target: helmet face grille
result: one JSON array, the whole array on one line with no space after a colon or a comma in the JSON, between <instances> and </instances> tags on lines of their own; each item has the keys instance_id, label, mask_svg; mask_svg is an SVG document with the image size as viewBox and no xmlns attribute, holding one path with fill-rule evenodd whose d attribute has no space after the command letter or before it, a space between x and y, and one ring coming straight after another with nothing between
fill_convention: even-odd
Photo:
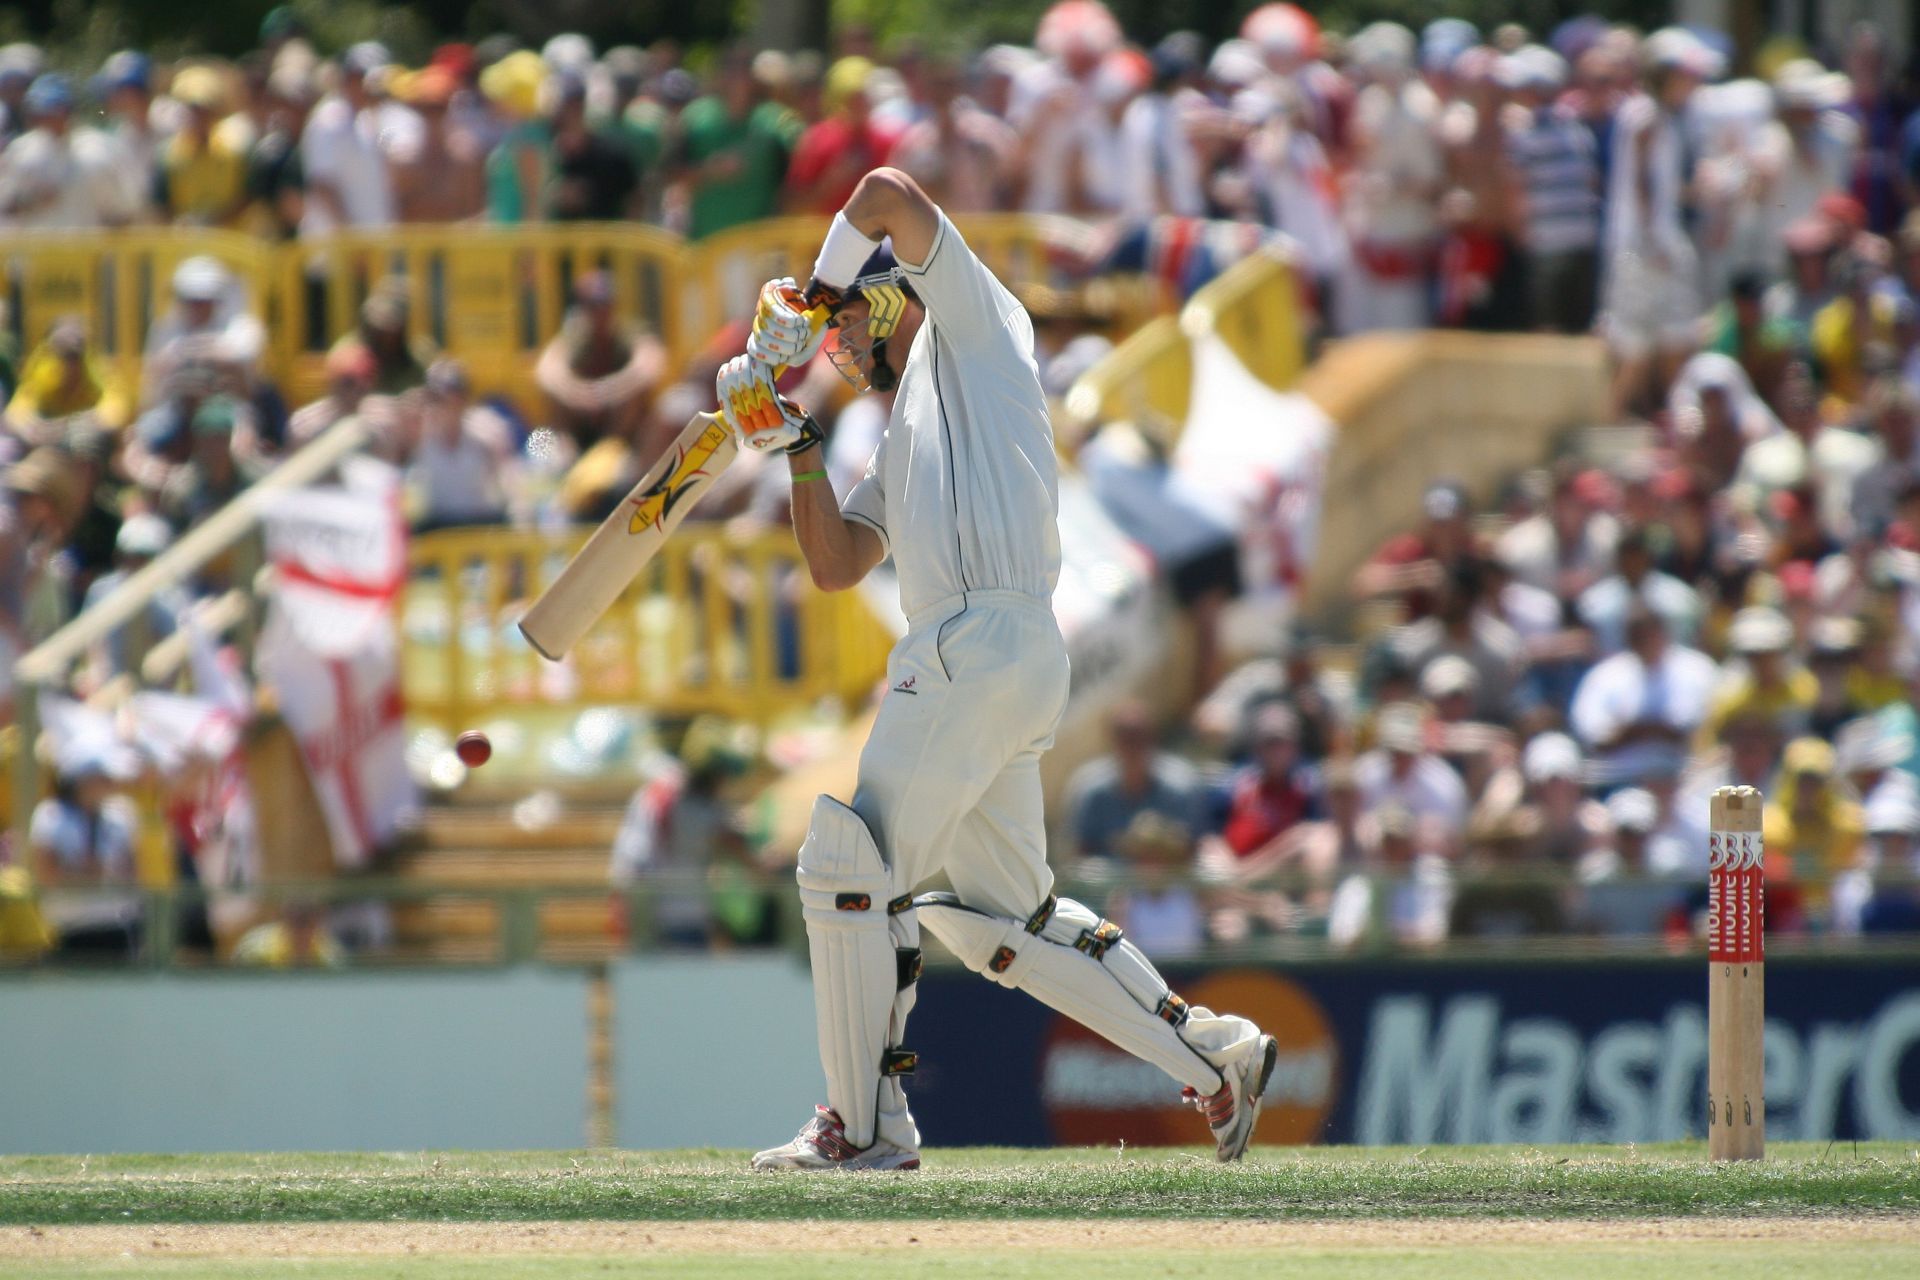
<instances>
[{"instance_id":1,"label":"helmet face grille","mask_svg":"<svg viewBox=\"0 0 1920 1280\"><path fill-rule=\"evenodd\" d=\"M835 368L858 393L870 390L891 391L897 383L897 374L885 364L887 340L897 332L911 294L895 269L856 279L847 289L847 299L840 310L857 301L867 302L867 315L851 323L836 322L828 357Z\"/></svg>"}]
</instances>

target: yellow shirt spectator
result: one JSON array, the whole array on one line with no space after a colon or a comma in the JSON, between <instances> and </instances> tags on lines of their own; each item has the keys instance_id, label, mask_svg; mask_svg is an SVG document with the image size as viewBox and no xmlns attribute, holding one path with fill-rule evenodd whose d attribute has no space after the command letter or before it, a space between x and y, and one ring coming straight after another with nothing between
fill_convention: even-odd
<instances>
[{"instance_id":1,"label":"yellow shirt spectator","mask_svg":"<svg viewBox=\"0 0 1920 1280\"><path fill-rule=\"evenodd\" d=\"M1840 794L1834 781L1835 754L1832 745L1818 738L1801 738L1787 744L1780 777L1773 790L1763 818L1763 837L1770 865L1783 862L1791 868L1789 883L1799 887L1809 910L1823 911L1828 903L1831 878L1854 867L1862 849L1865 835L1864 818L1860 805Z\"/></svg>"},{"instance_id":2,"label":"yellow shirt spectator","mask_svg":"<svg viewBox=\"0 0 1920 1280\"><path fill-rule=\"evenodd\" d=\"M1717 746L1725 726L1737 720L1760 717L1789 732L1798 731L1818 697L1818 679L1804 668L1793 668L1772 684L1760 685L1751 675L1743 676L1715 696L1700 731L1699 745L1704 750Z\"/></svg>"},{"instance_id":3,"label":"yellow shirt spectator","mask_svg":"<svg viewBox=\"0 0 1920 1280\"><path fill-rule=\"evenodd\" d=\"M60 418L91 410L103 427L116 430L130 421L135 407L128 386L87 349L84 331L63 322L24 362L14 396L7 406L7 418L19 425Z\"/></svg>"},{"instance_id":4,"label":"yellow shirt spectator","mask_svg":"<svg viewBox=\"0 0 1920 1280\"><path fill-rule=\"evenodd\" d=\"M213 136L197 141L184 130L169 141L162 155L163 196L166 207L174 221L205 226L230 226L236 222L245 202L246 156Z\"/></svg>"},{"instance_id":5,"label":"yellow shirt spectator","mask_svg":"<svg viewBox=\"0 0 1920 1280\"><path fill-rule=\"evenodd\" d=\"M244 135L216 126L226 112L226 89L219 74L207 66L190 66L176 73L170 93L188 109L187 121L160 153L162 200L173 221L205 226L236 225L245 206L247 163Z\"/></svg>"},{"instance_id":6,"label":"yellow shirt spectator","mask_svg":"<svg viewBox=\"0 0 1920 1280\"><path fill-rule=\"evenodd\" d=\"M1708 712L1700 726L1698 744L1703 751L1716 747L1727 725L1737 720L1764 719L1786 734L1800 733L1819 693L1818 679L1803 667L1792 665L1788 653L1793 640L1792 624L1780 611L1767 606L1750 606L1735 613L1727 629L1727 646L1745 663L1746 671L1734 681L1722 687L1710 700Z\"/></svg>"},{"instance_id":7,"label":"yellow shirt spectator","mask_svg":"<svg viewBox=\"0 0 1920 1280\"><path fill-rule=\"evenodd\" d=\"M1861 361L1867 343L1893 344L1897 305L1892 297L1883 293L1872 294L1864 326L1856 322L1856 304L1852 297L1842 296L1822 307L1814 316L1810 324L1809 344L1833 398L1849 405L1856 403L1865 392L1866 380Z\"/></svg>"}]
</instances>

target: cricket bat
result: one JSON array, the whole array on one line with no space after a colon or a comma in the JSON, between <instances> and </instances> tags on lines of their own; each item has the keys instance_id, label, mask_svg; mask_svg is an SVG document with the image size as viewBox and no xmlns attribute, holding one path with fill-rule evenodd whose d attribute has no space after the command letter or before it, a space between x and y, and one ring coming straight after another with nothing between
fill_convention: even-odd
<instances>
[{"instance_id":1,"label":"cricket bat","mask_svg":"<svg viewBox=\"0 0 1920 1280\"><path fill-rule=\"evenodd\" d=\"M737 456L739 443L720 417L705 412L694 416L662 457L654 464L518 622L519 630L543 657L556 662L604 614Z\"/></svg>"}]
</instances>

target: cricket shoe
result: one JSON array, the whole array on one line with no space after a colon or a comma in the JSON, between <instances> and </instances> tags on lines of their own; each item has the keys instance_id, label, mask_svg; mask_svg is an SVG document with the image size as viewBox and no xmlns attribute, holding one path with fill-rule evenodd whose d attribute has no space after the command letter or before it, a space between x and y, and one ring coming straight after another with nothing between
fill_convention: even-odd
<instances>
[{"instance_id":1,"label":"cricket shoe","mask_svg":"<svg viewBox=\"0 0 1920 1280\"><path fill-rule=\"evenodd\" d=\"M1203 1096L1190 1087L1183 1090L1183 1097L1203 1113L1216 1140L1218 1161L1229 1162L1241 1159L1250 1143L1259 1114L1263 1095L1277 1063L1278 1045L1271 1035L1261 1035L1255 1051L1244 1056L1239 1062L1218 1069L1225 1083L1213 1095Z\"/></svg>"},{"instance_id":2,"label":"cricket shoe","mask_svg":"<svg viewBox=\"0 0 1920 1280\"><path fill-rule=\"evenodd\" d=\"M846 1139L843 1122L835 1111L817 1105L815 1115L793 1140L785 1145L759 1152L752 1157L750 1168L756 1171L798 1170L802 1171L917 1170L920 1165L918 1152L879 1138L864 1149L853 1147Z\"/></svg>"}]
</instances>

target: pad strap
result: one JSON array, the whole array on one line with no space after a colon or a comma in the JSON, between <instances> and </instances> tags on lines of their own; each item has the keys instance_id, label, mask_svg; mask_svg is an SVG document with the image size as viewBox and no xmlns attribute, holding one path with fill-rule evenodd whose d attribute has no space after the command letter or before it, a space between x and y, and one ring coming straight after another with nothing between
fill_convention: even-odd
<instances>
[{"instance_id":1,"label":"pad strap","mask_svg":"<svg viewBox=\"0 0 1920 1280\"><path fill-rule=\"evenodd\" d=\"M908 1076L914 1074L917 1067L917 1052L903 1049L889 1049L883 1054L880 1074L884 1077Z\"/></svg>"}]
</instances>

